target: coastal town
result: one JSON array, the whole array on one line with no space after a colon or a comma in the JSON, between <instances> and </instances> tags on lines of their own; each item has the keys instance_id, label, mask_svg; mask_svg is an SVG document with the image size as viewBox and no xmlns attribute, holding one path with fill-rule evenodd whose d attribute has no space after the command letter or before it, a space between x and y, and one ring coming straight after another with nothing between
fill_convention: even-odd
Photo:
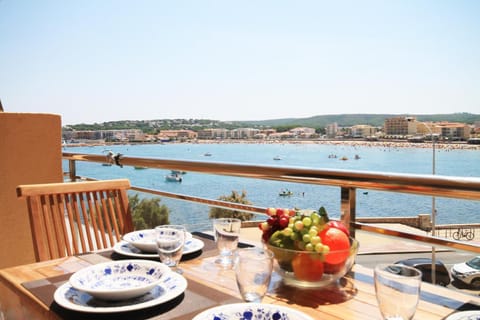
<instances>
[{"instance_id":1,"label":"coastal town","mask_svg":"<svg viewBox=\"0 0 480 320\"><path fill-rule=\"evenodd\" d=\"M273 127L259 128L245 127L229 129L225 128L178 129L158 130L154 133L147 133L140 129L81 130L63 129L63 135L64 145L72 146L79 145L91 145L133 143L156 143L179 142L207 143L227 141L231 143L240 142L251 142L256 143L263 142L276 143L295 142L340 143L379 142L388 144L393 143L398 146L420 146L424 143L436 142L440 146L449 147L453 145L464 148L477 148L480 144L480 121L476 121L472 124L445 121L435 122L427 122L419 121L414 117L394 117L385 119L383 126L377 126L361 124L346 127L340 126L336 123L332 123L321 129L317 129L310 127L298 127L282 130Z\"/></svg>"}]
</instances>

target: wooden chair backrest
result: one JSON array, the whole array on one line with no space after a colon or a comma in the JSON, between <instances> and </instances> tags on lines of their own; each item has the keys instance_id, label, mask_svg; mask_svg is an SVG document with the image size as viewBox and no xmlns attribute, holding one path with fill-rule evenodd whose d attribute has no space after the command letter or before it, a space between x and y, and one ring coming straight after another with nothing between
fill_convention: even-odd
<instances>
[{"instance_id":1,"label":"wooden chair backrest","mask_svg":"<svg viewBox=\"0 0 480 320\"><path fill-rule=\"evenodd\" d=\"M128 179L74 182L21 185L17 187L17 196L26 199L29 214L35 257L38 262L112 247L116 243L121 240L122 235L133 230L133 223L128 201L127 190L131 187Z\"/></svg>"}]
</instances>

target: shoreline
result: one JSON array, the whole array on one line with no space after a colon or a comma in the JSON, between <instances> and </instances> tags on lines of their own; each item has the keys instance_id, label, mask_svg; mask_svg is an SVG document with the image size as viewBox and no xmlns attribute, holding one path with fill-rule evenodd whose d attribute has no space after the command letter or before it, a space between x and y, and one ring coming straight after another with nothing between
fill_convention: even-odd
<instances>
[{"instance_id":1,"label":"shoreline","mask_svg":"<svg viewBox=\"0 0 480 320\"><path fill-rule=\"evenodd\" d=\"M130 145L157 144L316 144L338 146L365 147L396 148L415 148L432 149L433 145L431 142L414 142L402 141L380 140L376 141L354 140L266 140L244 139L224 139L220 140L205 140L183 141L157 142L143 142L109 143L97 141L94 142L68 143L63 144L64 147L86 147L101 146ZM480 151L480 145L473 144L469 144L465 142L435 142L435 148L437 149L449 151L450 150L463 150Z\"/></svg>"}]
</instances>

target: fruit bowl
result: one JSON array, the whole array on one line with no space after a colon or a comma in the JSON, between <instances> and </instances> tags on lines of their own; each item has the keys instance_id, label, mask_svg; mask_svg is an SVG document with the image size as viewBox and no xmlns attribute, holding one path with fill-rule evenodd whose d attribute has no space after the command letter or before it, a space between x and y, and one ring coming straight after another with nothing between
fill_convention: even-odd
<instances>
[{"instance_id":1,"label":"fruit bowl","mask_svg":"<svg viewBox=\"0 0 480 320\"><path fill-rule=\"evenodd\" d=\"M358 252L359 242L353 238L349 238L350 242L350 248L342 250L333 250L327 253L319 253L314 251L296 250L277 247L270 244L265 244L274 254L274 258L276 262L273 269L282 277L284 284L297 287L312 288L320 288L331 284L344 276L353 266L357 252Z\"/></svg>"}]
</instances>

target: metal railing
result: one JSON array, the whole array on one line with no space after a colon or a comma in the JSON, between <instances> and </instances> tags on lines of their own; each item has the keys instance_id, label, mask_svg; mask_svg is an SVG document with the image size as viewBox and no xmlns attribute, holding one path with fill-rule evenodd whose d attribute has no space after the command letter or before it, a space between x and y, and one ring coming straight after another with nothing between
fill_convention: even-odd
<instances>
[{"instance_id":1,"label":"metal railing","mask_svg":"<svg viewBox=\"0 0 480 320\"><path fill-rule=\"evenodd\" d=\"M431 244L480 253L480 246L460 241L433 236L413 234L385 228L356 221L356 189L362 189L430 196L480 201L480 178L472 178L448 176L389 173L380 172L284 167L214 162L174 160L122 156L118 163L124 166L133 166L173 170L249 178L309 184L340 187L341 191L341 203L342 221L349 225L351 233L354 237L357 229ZM264 213L266 208L221 201L133 186L133 190L149 193L170 198L257 213ZM79 178L76 173L76 161L106 163L105 155L70 153L64 152L62 158L69 161L69 174L71 181Z\"/></svg>"}]
</instances>

